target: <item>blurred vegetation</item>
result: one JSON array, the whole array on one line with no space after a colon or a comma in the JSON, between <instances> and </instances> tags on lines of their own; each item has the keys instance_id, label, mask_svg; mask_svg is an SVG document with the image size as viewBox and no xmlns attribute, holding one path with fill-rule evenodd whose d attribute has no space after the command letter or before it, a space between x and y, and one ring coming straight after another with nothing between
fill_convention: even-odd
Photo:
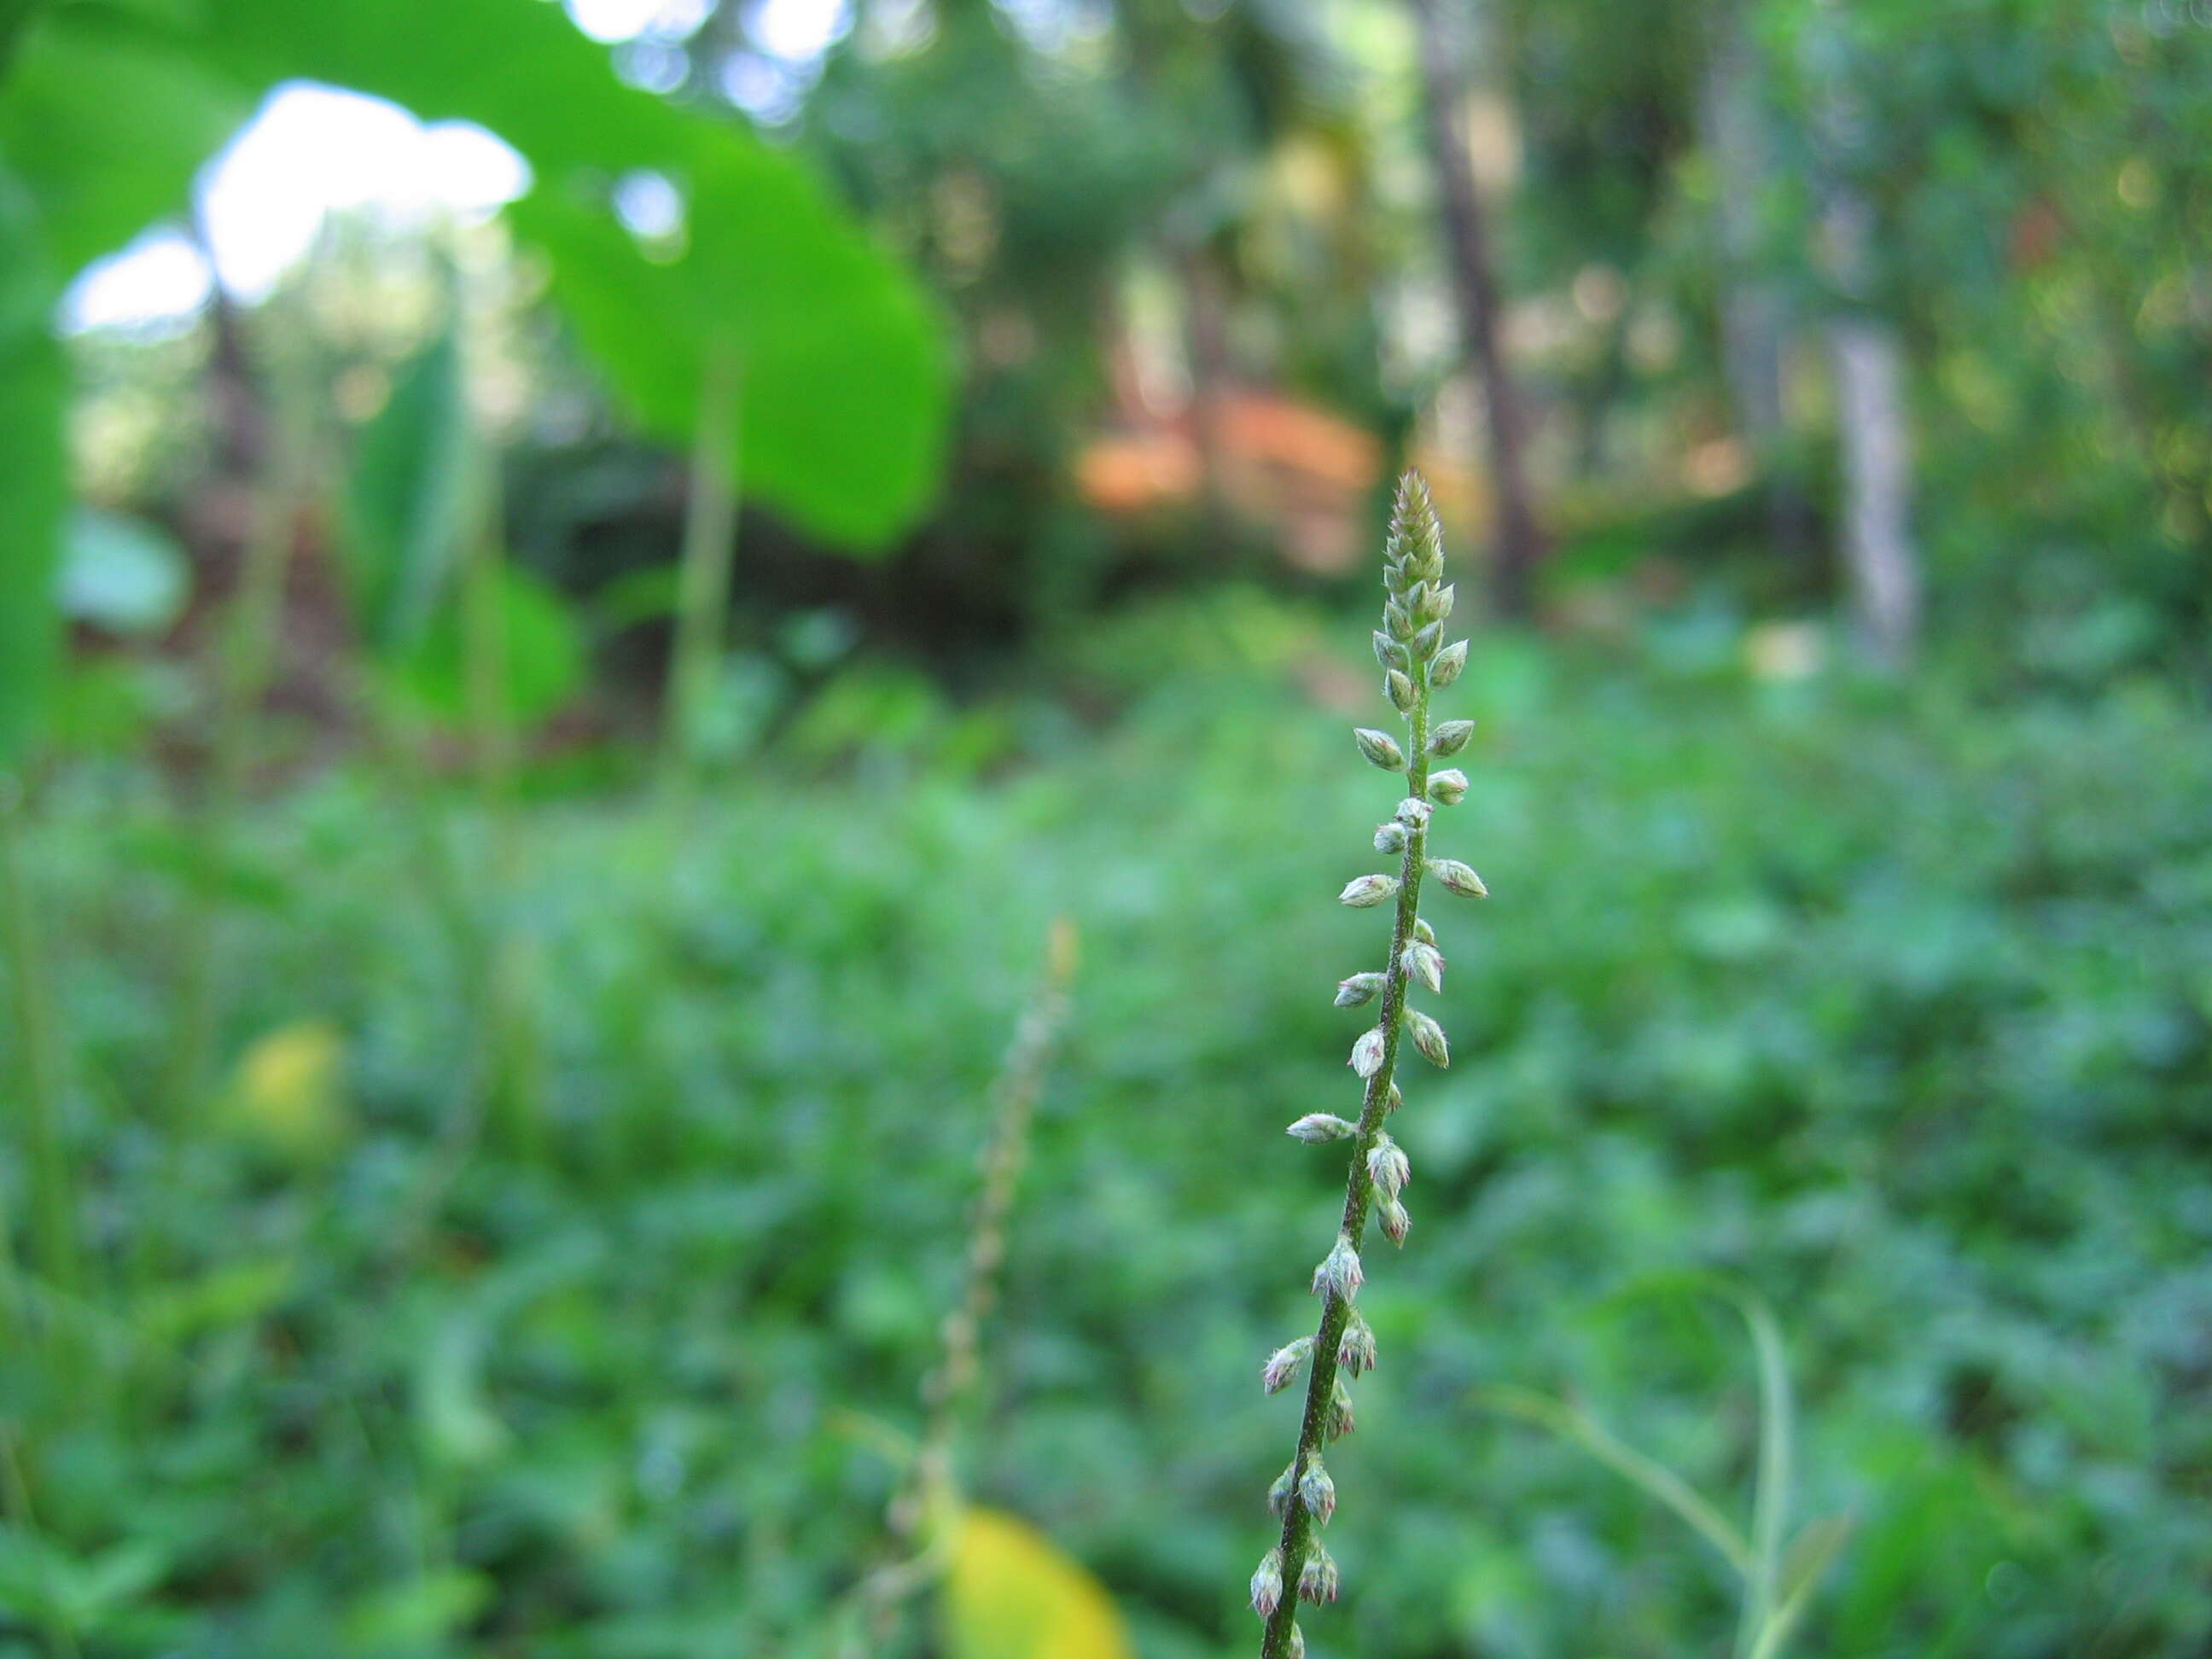
<instances>
[{"instance_id":1,"label":"blurred vegetation","mask_svg":"<svg viewBox=\"0 0 2212 1659\"><path fill-rule=\"evenodd\" d=\"M1784 1600L1790 1655L2183 1657L2212 1642L2212 1198L2203 1111L2212 1081L2212 27L2179 0L1668 0L1634 16L1583 0L694 0L659 7L530 0L47 0L0 20L0 1656L831 1656L856 1594L916 1540L902 1504L926 1488L921 1616L871 1650L965 1659L1188 1659L1241 1648L1285 1413L1258 1397L1336 1177L1279 1130L1344 1088L1330 986L1363 947L1332 904L1391 796L1347 765L1344 730L1379 708L1364 639L1384 489L1407 460L1433 478L1471 611L1469 848L1496 894L1451 966L1454 1062L1401 1115L1419 1221L1362 1294L1385 1355L1335 1465L1347 1603L1306 1626L1315 1656L1741 1654ZM303 80L494 133L521 166L503 207L340 200L267 284L230 276L216 188ZM1082 938L1082 966L1022 1151L993 1129L1001 1055L1036 994L1054 916ZM956 1412L923 1398L980 1281L997 1287ZM100 295L162 259L198 276L166 309L103 313Z\"/></svg>"}]
</instances>

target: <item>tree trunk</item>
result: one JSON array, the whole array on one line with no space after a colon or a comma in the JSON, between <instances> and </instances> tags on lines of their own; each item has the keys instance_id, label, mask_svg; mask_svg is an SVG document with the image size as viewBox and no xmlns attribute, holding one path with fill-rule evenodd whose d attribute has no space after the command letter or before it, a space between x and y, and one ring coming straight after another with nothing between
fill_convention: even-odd
<instances>
[{"instance_id":1,"label":"tree trunk","mask_svg":"<svg viewBox=\"0 0 2212 1659\"><path fill-rule=\"evenodd\" d=\"M1701 137L1715 170L1721 289L1718 301L1721 355L1740 433L1764 486L1768 533L1776 549L1794 563L1804 563L1811 550L1811 512L1789 452L1784 374L1790 309L1779 284L1761 270L1759 205L1772 176L1772 149L1758 52L1747 32L1741 0L1716 0L1711 16L1709 50L1698 100Z\"/></svg>"},{"instance_id":2,"label":"tree trunk","mask_svg":"<svg viewBox=\"0 0 2212 1659\"><path fill-rule=\"evenodd\" d=\"M1827 326L1843 471L1844 550L1858 642L1875 665L1895 672L1909 666L1916 647L1920 611L1920 560L1910 531L1910 465L1905 398L1905 358L1897 330L1871 303L1875 210L1850 179L1849 161L1861 120L1850 94L1838 9L1829 0L1811 43L1825 61L1816 66L1822 94L1818 125L1823 153L1823 237L1838 301Z\"/></svg>"},{"instance_id":3,"label":"tree trunk","mask_svg":"<svg viewBox=\"0 0 2212 1659\"><path fill-rule=\"evenodd\" d=\"M1526 470L1522 400L1502 348L1501 301L1485 210L1476 188L1468 151L1457 121L1462 82L1452 68L1435 0L1413 0L1424 82L1426 133L1438 194L1463 349L1485 392L1488 470L1498 508L1491 587L1494 610L1504 617L1521 619L1530 614L1532 572L1545 550Z\"/></svg>"},{"instance_id":4,"label":"tree trunk","mask_svg":"<svg viewBox=\"0 0 2212 1659\"><path fill-rule=\"evenodd\" d=\"M1908 527L1910 468L1904 400L1904 355L1895 329L1886 322L1862 316L1843 316L1830 323L1828 340L1836 388L1844 498L1844 545L1857 636L1867 655L1885 670L1899 671L1910 665L1918 629L1920 588L1917 554Z\"/></svg>"}]
</instances>

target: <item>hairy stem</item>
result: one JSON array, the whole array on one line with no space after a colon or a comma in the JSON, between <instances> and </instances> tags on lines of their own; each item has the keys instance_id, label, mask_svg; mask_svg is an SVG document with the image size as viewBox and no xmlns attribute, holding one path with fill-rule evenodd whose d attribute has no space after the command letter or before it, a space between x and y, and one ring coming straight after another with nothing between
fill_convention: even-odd
<instances>
[{"instance_id":1,"label":"hairy stem","mask_svg":"<svg viewBox=\"0 0 2212 1659\"><path fill-rule=\"evenodd\" d=\"M1362 1246L1374 1192L1367 1160L1388 1115L1410 987L1405 960L1419 909L1428 827L1425 824L1410 829L1401 861L1399 889L1379 1022L1384 1036L1382 1065L1368 1080L1352 1152L1340 1226L1356 1250ZM1292 1479L1298 1481L1321 1451L1339 1368L1338 1349L1351 1314L1350 1300L1328 1291L1316 1331ZM1296 1588L1315 1531L1315 1520L1304 1503L1292 1501L1285 1508L1280 1544L1286 1593L1265 1622L1261 1659L1289 1659L1298 1599ZM1429 776L1428 727L1430 690L1424 675L1407 721L1409 738L1407 791L1415 799L1425 797Z\"/></svg>"}]
</instances>

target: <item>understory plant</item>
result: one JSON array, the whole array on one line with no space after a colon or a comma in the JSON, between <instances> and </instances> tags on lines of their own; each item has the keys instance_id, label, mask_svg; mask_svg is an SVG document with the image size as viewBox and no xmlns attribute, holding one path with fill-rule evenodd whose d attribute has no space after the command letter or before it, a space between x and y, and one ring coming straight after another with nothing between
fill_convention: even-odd
<instances>
[{"instance_id":1,"label":"understory plant","mask_svg":"<svg viewBox=\"0 0 2212 1659\"><path fill-rule=\"evenodd\" d=\"M1319 1112L1299 1118L1287 1132L1306 1144L1352 1144L1346 1194L1335 1238L1311 1276L1322 1307L1316 1330L1275 1351L1262 1366L1267 1393L1286 1389L1304 1370L1307 1383L1296 1450L1267 1495L1282 1530L1250 1579L1251 1603L1264 1622L1262 1659L1292 1659L1305 1650L1296 1604L1333 1602L1339 1592L1339 1568L1319 1537L1336 1508L1335 1486L1325 1465L1324 1447L1352 1431L1355 1413L1348 1382L1376 1364L1376 1336L1354 1304L1364 1277L1361 1253L1370 1215L1393 1243L1402 1246L1411 1224L1401 1195L1411 1173L1407 1156L1382 1126L1402 1103L1396 1072L1405 1037L1437 1067L1449 1063L1446 1034L1434 1018L1410 1006L1413 987L1440 994L1445 960L1419 905L1427 877L1459 896L1485 897L1486 886L1468 865L1428 854L1433 810L1459 803L1468 786L1462 771L1431 768L1465 747L1474 726L1468 720L1431 720L1431 694L1454 683L1467 662L1468 641L1443 642L1455 592L1443 580L1440 527L1425 482L1410 470L1398 483L1385 548L1383 626L1372 635L1386 697L1404 722L1404 744L1384 731L1360 728L1352 734L1361 755L1375 767L1404 775L1403 799L1373 837L1376 852L1398 856L1398 871L1357 876L1339 894L1341 903L1359 908L1390 908L1394 923L1382 967L1353 973L1337 985L1338 1006L1379 1006L1376 1021L1355 1041L1348 1063L1364 1085L1358 1121Z\"/></svg>"}]
</instances>

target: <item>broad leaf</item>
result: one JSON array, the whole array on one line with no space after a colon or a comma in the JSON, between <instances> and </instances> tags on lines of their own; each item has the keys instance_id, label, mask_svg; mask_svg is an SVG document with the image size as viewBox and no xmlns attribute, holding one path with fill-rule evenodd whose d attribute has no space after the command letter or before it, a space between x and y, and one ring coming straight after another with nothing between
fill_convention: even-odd
<instances>
[{"instance_id":1,"label":"broad leaf","mask_svg":"<svg viewBox=\"0 0 2212 1659\"><path fill-rule=\"evenodd\" d=\"M11 174L0 166L0 768L14 763L35 726L46 694L58 645L58 620L53 595L65 504L66 466L63 435L66 376L60 349L46 327L53 291L51 264L33 221L29 199Z\"/></svg>"},{"instance_id":2,"label":"broad leaf","mask_svg":"<svg viewBox=\"0 0 2212 1659\"><path fill-rule=\"evenodd\" d=\"M471 489L469 429L458 342L449 327L399 372L386 404L359 436L344 498L345 554L356 620L369 646L382 654L404 651L420 642L444 593L451 587L470 527Z\"/></svg>"}]
</instances>

